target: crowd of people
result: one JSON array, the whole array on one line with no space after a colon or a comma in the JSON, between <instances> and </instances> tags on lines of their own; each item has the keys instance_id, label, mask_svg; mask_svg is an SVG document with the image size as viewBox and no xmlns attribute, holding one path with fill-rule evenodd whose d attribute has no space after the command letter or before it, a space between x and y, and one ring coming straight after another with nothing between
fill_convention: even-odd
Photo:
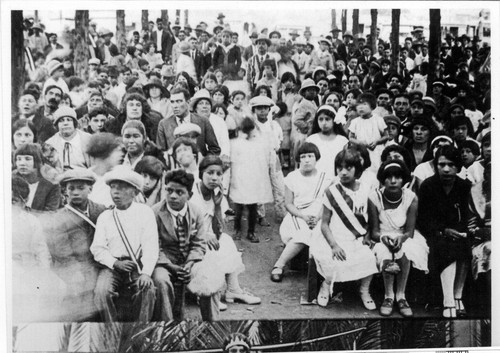
<instances>
[{"instance_id":1,"label":"crowd of people","mask_svg":"<svg viewBox=\"0 0 500 353\"><path fill-rule=\"evenodd\" d=\"M403 317L414 316L405 292L411 268L427 275L427 304L438 306L446 318L467 316L463 294L466 277L490 279L491 227L491 151L490 74L484 69L490 48L476 37L444 35L439 63L429 63L428 45L418 25L404 42L397 62L392 62L393 43L377 37L378 51L374 54L365 37L335 28L315 42L310 31L285 33L265 30L249 34L252 44L245 48L238 45L239 34L230 30L222 14L211 31L203 21L195 29L151 21L147 31L133 32L125 53L118 50L110 30L96 31L96 22L90 22L88 80L75 75L73 48L60 44L56 33L45 33L41 25L25 19L28 81L12 120L12 175L14 302L15 320L25 320L33 315L28 308L42 305L73 321L86 320L97 312L103 321L132 320L182 320L185 297L196 296L203 320L216 320L229 303L261 304L261 298L240 286L239 277L246 267L236 244L242 240L258 244L270 221L281 223L279 231L284 247L270 271L270 280L281 282L289 262L307 248L323 279L316 302L325 308L331 299L335 283L358 281L361 302L368 311L378 309L370 293L373 275L382 274L385 291L379 314L389 317L396 308ZM29 311L24 318L16 307ZM226 224L233 219L233 230Z\"/></svg>"}]
</instances>

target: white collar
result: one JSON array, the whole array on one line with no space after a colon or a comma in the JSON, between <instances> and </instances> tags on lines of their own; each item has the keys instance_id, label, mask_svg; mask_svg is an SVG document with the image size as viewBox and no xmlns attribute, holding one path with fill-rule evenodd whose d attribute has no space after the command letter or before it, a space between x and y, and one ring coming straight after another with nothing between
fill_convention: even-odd
<instances>
[{"instance_id":1,"label":"white collar","mask_svg":"<svg viewBox=\"0 0 500 353\"><path fill-rule=\"evenodd\" d=\"M169 206L167 201L166 200L166 205L168 210L172 216L173 218L177 218L178 215L180 215L183 217L185 217L187 212L187 201L183 208L179 211L176 211L174 210Z\"/></svg>"}]
</instances>

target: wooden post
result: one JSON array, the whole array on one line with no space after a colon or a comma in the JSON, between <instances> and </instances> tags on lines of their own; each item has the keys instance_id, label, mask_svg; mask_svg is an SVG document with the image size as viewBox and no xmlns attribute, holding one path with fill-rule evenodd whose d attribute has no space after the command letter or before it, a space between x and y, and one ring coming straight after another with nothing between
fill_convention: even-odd
<instances>
[{"instance_id":1,"label":"wooden post","mask_svg":"<svg viewBox=\"0 0 500 353\"><path fill-rule=\"evenodd\" d=\"M148 10L142 10L141 17L141 27L143 32L147 30L148 30L148 21L149 23L148 14Z\"/></svg>"},{"instance_id":2,"label":"wooden post","mask_svg":"<svg viewBox=\"0 0 500 353\"><path fill-rule=\"evenodd\" d=\"M359 9L353 9L353 13L352 16L353 20L352 31L354 38L354 42L356 46L358 45L358 41L359 23Z\"/></svg>"},{"instance_id":3,"label":"wooden post","mask_svg":"<svg viewBox=\"0 0 500 353\"><path fill-rule=\"evenodd\" d=\"M88 80L88 61L90 57L89 49L94 50L93 46L89 48L88 42L89 30L89 10L76 10L75 15L75 28L74 45L73 43L74 51L74 60L75 76L79 77L86 81Z\"/></svg>"},{"instance_id":4,"label":"wooden post","mask_svg":"<svg viewBox=\"0 0 500 353\"><path fill-rule=\"evenodd\" d=\"M125 11L123 10L116 10L116 36L117 34L116 42L119 52L125 55L127 48L126 28L125 27Z\"/></svg>"},{"instance_id":5,"label":"wooden post","mask_svg":"<svg viewBox=\"0 0 500 353\"><path fill-rule=\"evenodd\" d=\"M163 25L166 28L168 25L169 19L168 14L168 10L161 10L161 17Z\"/></svg>"},{"instance_id":6,"label":"wooden post","mask_svg":"<svg viewBox=\"0 0 500 353\"><path fill-rule=\"evenodd\" d=\"M180 21L181 11L182 10L178 9L177 8L176 13L175 23L178 23L180 26Z\"/></svg>"},{"instance_id":7,"label":"wooden post","mask_svg":"<svg viewBox=\"0 0 500 353\"><path fill-rule=\"evenodd\" d=\"M377 51L377 38L378 40L377 33L377 21L378 13L377 9L372 9L370 10L371 16L371 20L370 37L370 41L369 45L370 45L372 49L372 53L375 54Z\"/></svg>"},{"instance_id":8,"label":"wooden post","mask_svg":"<svg viewBox=\"0 0 500 353\"><path fill-rule=\"evenodd\" d=\"M184 24L185 26L188 25L189 21L189 10L184 10Z\"/></svg>"},{"instance_id":9,"label":"wooden post","mask_svg":"<svg viewBox=\"0 0 500 353\"><path fill-rule=\"evenodd\" d=\"M336 24L336 10L332 9L331 12L331 29L333 29L337 27Z\"/></svg>"},{"instance_id":10,"label":"wooden post","mask_svg":"<svg viewBox=\"0 0 500 353\"><path fill-rule=\"evenodd\" d=\"M432 85L431 83L435 80L435 67L439 64L440 60L441 33L441 20L440 9L429 9L429 15L430 23L429 28L430 32L429 37L429 59L430 67L428 81L428 93L430 92Z\"/></svg>"},{"instance_id":11,"label":"wooden post","mask_svg":"<svg viewBox=\"0 0 500 353\"><path fill-rule=\"evenodd\" d=\"M23 11L12 11L11 15L11 83L12 87L11 100L12 113L17 111L18 101L24 88L26 72L25 67L25 52L23 26Z\"/></svg>"},{"instance_id":12,"label":"wooden post","mask_svg":"<svg viewBox=\"0 0 500 353\"><path fill-rule=\"evenodd\" d=\"M342 33L345 33L347 29L347 10L342 10L341 15L341 21Z\"/></svg>"},{"instance_id":13,"label":"wooden post","mask_svg":"<svg viewBox=\"0 0 500 353\"><path fill-rule=\"evenodd\" d=\"M399 9L392 9L391 28L391 35L390 40L392 48L391 61L391 65L392 65L391 69L396 71L396 72L400 73L399 62L399 51L400 53L399 36L400 16L401 10Z\"/></svg>"}]
</instances>

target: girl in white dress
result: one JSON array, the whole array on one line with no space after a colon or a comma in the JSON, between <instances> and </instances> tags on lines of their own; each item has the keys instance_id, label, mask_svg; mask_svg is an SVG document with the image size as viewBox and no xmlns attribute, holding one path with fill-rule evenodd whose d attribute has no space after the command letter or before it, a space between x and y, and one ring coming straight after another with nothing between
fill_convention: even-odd
<instances>
[{"instance_id":1,"label":"girl in white dress","mask_svg":"<svg viewBox=\"0 0 500 353\"><path fill-rule=\"evenodd\" d=\"M325 279L320 288L317 300L320 306L327 306L335 282L342 282L360 280L359 292L364 305L367 310L375 310L376 306L369 292L370 284L374 273L378 272L375 257L369 247L370 237L367 231L367 207L369 188L357 179L362 171L362 163L359 154L355 151L346 148L338 154L335 161L336 169L339 179L325 191L321 228L321 232L314 233L310 245L310 251L316 262L318 271Z\"/></svg>"},{"instance_id":2,"label":"girl in white dress","mask_svg":"<svg viewBox=\"0 0 500 353\"><path fill-rule=\"evenodd\" d=\"M336 121L336 111L331 105L322 105L317 112L312 127L312 134L305 141L313 143L317 146L322 157L317 164L317 170L326 172L329 177L333 178L335 174L335 165L334 163L336 155L348 144L348 140L341 124Z\"/></svg>"},{"instance_id":3,"label":"girl in white dress","mask_svg":"<svg viewBox=\"0 0 500 353\"><path fill-rule=\"evenodd\" d=\"M280 229L280 235L283 242L286 246L275 264L271 273L271 280L278 283L282 280L284 272L283 270L284 266L309 244L312 233L319 230L322 207L322 197L326 188L331 184L333 179L324 172L316 169L316 163L322 157L316 145L306 141L298 150L296 162L300 164L300 168L289 173L285 179L285 206L288 211L281 224Z\"/></svg>"},{"instance_id":4,"label":"girl in white dress","mask_svg":"<svg viewBox=\"0 0 500 353\"><path fill-rule=\"evenodd\" d=\"M223 216L229 207L226 199L222 192L223 163L220 157L208 155L200 162L199 169L199 180L193 185L193 194L190 201L201 208L205 216L206 225L208 229L207 236L207 251L203 260L200 266L206 266L213 275L220 273L224 275L227 288L225 295L226 302L230 302L239 301L248 304L260 304L261 299L243 290L240 286L238 276L245 268L241 258L241 254L238 250L232 238L227 234L223 232L224 224ZM226 304L220 303L219 308L224 311L227 307ZM189 285L196 285L195 282Z\"/></svg>"},{"instance_id":5,"label":"girl in white dress","mask_svg":"<svg viewBox=\"0 0 500 353\"><path fill-rule=\"evenodd\" d=\"M372 239L377 242L373 249L376 257L378 266L383 275L385 290L385 298L380 309L381 315L388 316L392 314L394 303L394 282L396 278L396 301L400 314L405 317L412 317L413 313L406 300L405 293L406 285L411 265L420 271L429 272L427 263L429 250L425 240L421 234L415 230L415 226L418 204L417 196L409 189L402 186L411 179L411 175L403 160L387 160L381 165L377 177L384 187L375 190L370 194L368 206L370 215L370 224L372 232Z\"/></svg>"}]
</instances>

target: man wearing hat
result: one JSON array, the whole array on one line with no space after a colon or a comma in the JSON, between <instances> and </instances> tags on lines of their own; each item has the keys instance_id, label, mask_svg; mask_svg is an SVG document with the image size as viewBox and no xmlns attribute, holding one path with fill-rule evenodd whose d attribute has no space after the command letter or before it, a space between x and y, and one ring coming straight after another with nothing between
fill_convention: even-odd
<instances>
[{"instance_id":1,"label":"man wearing hat","mask_svg":"<svg viewBox=\"0 0 500 353\"><path fill-rule=\"evenodd\" d=\"M437 114L438 120L442 121L448 119L448 114L451 103L451 99L443 93L445 87L445 83L441 80L437 80L432 83L432 97L434 100L437 110Z\"/></svg>"},{"instance_id":2,"label":"man wearing hat","mask_svg":"<svg viewBox=\"0 0 500 353\"><path fill-rule=\"evenodd\" d=\"M327 74L332 73L334 69L334 61L332 56L329 51L331 47L331 42L326 37L321 36L318 42L319 46L318 50L312 55L312 62L309 70L313 70L317 67L322 67L326 69Z\"/></svg>"},{"instance_id":3,"label":"man wearing hat","mask_svg":"<svg viewBox=\"0 0 500 353\"><path fill-rule=\"evenodd\" d=\"M370 65L371 62L376 61L376 59L372 54L372 49L369 45L365 45L363 48L363 51L362 56L358 57L358 64L366 64L367 66Z\"/></svg>"},{"instance_id":4,"label":"man wearing hat","mask_svg":"<svg viewBox=\"0 0 500 353\"><path fill-rule=\"evenodd\" d=\"M56 86L60 87L63 93L69 94L69 89L66 83L63 78L64 74L64 68L62 62L55 59L53 59L46 64L47 70L50 77L45 81L42 91L44 91L50 86Z\"/></svg>"},{"instance_id":5,"label":"man wearing hat","mask_svg":"<svg viewBox=\"0 0 500 353\"><path fill-rule=\"evenodd\" d=\"M175 140L174 131L177 127L185 123L194 123L200 127L201 133L197 140L197 146L202 155L212 154L219 155L221 151L214 132L213 128L208 119L207 119L189 111L190 96L188 91L182 88L174 88L171 92L171 101L174 113L171 117L161 120L159 124L156 143L164 152L172 147Z\"/></svg>"},{"instance_id":6,"label":"man wearing hat","mask_svg":"<svg viewBox=\"0 0 500 353\"><path fill-rule=\"evenodd\" d=\"M64 170L76 168L74 167L86 168L90 167L90 158L86 152L85 153L91 135L81 130L77 129L78 125L77 115L74 109L67 106L60 106L54 114L54 125L59 132L45 142L53 147L54 147L58 154L58 157Z\"/></svg>"},{"instance_id":7,"label":"man wearing hat","mask_svg":"<svg viewBox=\"0 0 500 353\"><path fill-rule=\"evenodd\" d=\"M191 52L192 48L189 42L183 41L175 44L178 45L178 57L175 65L177 73L182 72L187 72L195 82L198 82L198 75L197 75L193 58L191 56Z\"/></svg>"},{"instance_id":8,"label":"man wearing hat","mask_svg":"<svg viewBox=\"0 0 500 353\"><path fill-rule=\"evenodd\" d=\"M309 26L308 28L306 25L306 27L303 34L304 36L304 38L306 42L307 43L311 42L312 33Z\"/></svg>"},{"instance_id":9,"label":"man wearing hat","mask_svg":"<svg viewBox=\"0 0 500 353\"><path fill-rule=\"evenodd\" d=\"M384 77L382 73L380 64L376 61L372 61L369 65L369 70L368 74L364 78L362 84L362 91L369 91L376 92L378 89L386 87L386 83Z\"/></svg>"},{"instance_id":10,"label":"man wearing hat","mask_svg":"<svg viewBox=\"0 0 500 353\"><path fill-rule=\"evenodd\" d=\"M103 29L101 32L100 36L103 40L103 42L99 43L98 48L98 57L101 61L101 63L106 64L110 63L111 57L111 51L119 52L118 49L115 44L114 44L110 41L114 34L108 29Z\"/></svg>"},{"instance_id":11,"label":"man wearing hat","mask_svg":"<svg viewBox=\"0 0 500 353\"><path fill-rule=\"evenodd\" d=\"M44 55L46 56L51 52L54 50L60 50L65 48L61 45L61 44L57 42L58 37L56 33L49 33L48 36L49 43L44 49Z\"/></svg>"},{"instance_id":12,"label":"man wearing hat","mask_svg":"<svg viewBox=\"0 0 500 353\"><path fill-rule=\"evenodd\" d=\"M75 168L64 172L60 177L59 182L61 189L66 197L67 204L53 216L49 228L45 231L47 244L52 257L51 268L66 284L71 290L65 300L66 306L69 315L78 315L71 318L76 321L86 320L94 315L93 297L99 268L90 250L98 217L107 208L88 199L88 197L96 180L96 176L91 170L83 168Z\"/></svg>"},{"instance_id":13,"label":"man wearing hat","mask_svg":"<svg viewBox=\"0 0 500 353\"><path fill-rule=\"evenodd\" d=\"M296 104L294 109L292 112L292 128L291 132L292 156L295 156L299 148L311 131L314 117L318 108L315 101L320 89L312 79L305 79L302 83L299 93L303 98Z\"/></svg>"},{"instance_id":14,"label":"man wearing hat","mask_svg":"<svg viewBox=\"0 0 500 353\"><path fill-rule=\"evenodd\" d=\"M300 37L300 34L299 34L297 29L293 29L289 34L290 38L291 37L289 41L288 40L289 45L294 45L298 37Z\"/></svg>"},{"instance_id":15,"label":"man wearing hat","mask_svg":"<svg viewBox=\"0 0 500 353\"><path fill-rule=\"evenodd\" d=\"M300 80L303 80L307 71L309 71L311 57L304 51L306 44L305 40L302 38L297 38L294 45L296 50L291 59L297 64L299 72Z\"/></svg>"},{"instance_id":16,"label":"man wearing hat","mask_svg":"<svg viewBox=\"0 0 500 353\"><path fill-rule=\"evenodd\" d=\"M232 32L228 30L224 30L222 33L222 43L216 49L213 57L212 64L215 70L219 69L230 79L237 79L237 75L242 63L241 58L241 52L239 46L235 45L232 41Z\"/></svg>"},{"instance_id":17,"label":"man wearing hat","mask_svg":"<svg viewBox=\"0 0 500 353\"><path fill-rule=\"evenodd\" d=\"M334 26L330 32L332 33L332 44L334 48L336 48L343 42L340 38L339 40L339 33L343 32L335 25Z\"/></svg>"},{"instance_id":18,"label":"man wearing hat","mask_svg":"<svg viewBox=\"0 0 500 353\"><path fill-rule=\"evenodd\" d=\"M256 41L258 37L258 33L254 30L249 37L251 41L251 45L250 45L243 50L243 52L242 56L244 60L248 62L250 59L257 51Z\"/></svg>"},{"instance_id":19,"label":"man wearing hat","mask_svg":"<svg viewBox=\"0 0 500 353\"><path fill-rule=\"evenodd\" d=\"M102 265L95 289L95 303L105 322L113 322L119 319L115 301L116 297L126 294L131 294L133 304L127 308L134 321L140 321L147 322L151 320L155 303L155 288L151 277L157 261L159 252L159 241L157 224L153 210L148 206L134 201L137 195L142 192L144 180L142 176L126 167L120 165L104 175L104 180L110 188L110 193L115 207L105 211L98 217L94 239L90 249L96 261Z\"/></svg>"},{"instance_id":20,"label":"man wearing hat","mask_svg":"<svg viewBox=\"0 0 500 353\"><path fill-rule=\"evenodd\" d=\"M167 198L152 207L156 221L154 225L159 230L160 254L153 273L153 278L156 289L156 319L163 321L184 320L184 303L186 287L193 279L195 264L203 260L207 246L206 222L202 211L188 200L192 194L194 179L193 175L182 169L168 171L165 177L165 182L167 193ZM200 295L200 308L202 320L211 321L218 319L219 313L218 303L220 296L216 293L211 295Z\"/></svg>"},{"instance_id":21,"label":"man wearing hat","mask_svg":"<svg viewBox=\"0 0 500 353\"><path fill-rule=\"evenodd\" d=\"M190 38L191 36L192 31L192 27L188 24L187 23L184 27L184 31L187 38Z\"/></svg>"},{"instance_id":22,"label":"man wearing hat","mask_svg":"<svg viewBox=\"0 0 500 353\"><path fill-rule=\"evenodd\" d=\"M43 97L44 105L39 107L36 113L47 118L53 122L53 117L55 112L58 108L63 96L63 90L59 86L55 85L51 85L47 87L43 90Z\"/></svg>"},{"instance_id":23,"label":"man wearing hat","mask_svg":"<svg viewBox=\"0 0 500 353\"><path fill-rule=\"evenodd\" d=\"M163 22L161 18L157 18L156 22L157 24L157 30L152 32L151 37L151 41L157 44L157 52L161 54L164 61L167 62L171 60L172 50L173 46L176 41L172 33L167 29L163 28Z\"/></svg>"},{"instance_id":24,"label":"man wearing hat","mask_svg":"<svg viewBox=\"0 0 500 353\"><path fill-rule=\"evenodd\" d=\"M423 39L423 26L413 26L413 31L410 33L414 36L415 40L420 41Z\"/></svg>"},{"instance_id":25,"label":"man wearing hat","mask_svg":"<svg viewBox=\"0 0 500 353\"><path fill-rule=\"evenodd\" d=\"M343 35L343 43L340 43L337 47L337 53L340 59L347 63L348 61L348 49L349 43L353 40L353 36L351 31L346 31Z\"/></svg>"},{"instance_id":26,"label":"man wearing hat","mask_svg":"<svg viewBox=\"0 0 500 353\"><path fill-rule=\"evenodd\" d=\"M266 35L260 34L256 41L257 48L257 52L252 56L248 62L247 76L247 80L251 91L255 89L257 83L262 77L263 69L262 64L265 60L270 59L275 60L268 54L268 49L271 44L271 42ZM277 62L276 65L277 68Z\"/></svg>"}]
</instances>

